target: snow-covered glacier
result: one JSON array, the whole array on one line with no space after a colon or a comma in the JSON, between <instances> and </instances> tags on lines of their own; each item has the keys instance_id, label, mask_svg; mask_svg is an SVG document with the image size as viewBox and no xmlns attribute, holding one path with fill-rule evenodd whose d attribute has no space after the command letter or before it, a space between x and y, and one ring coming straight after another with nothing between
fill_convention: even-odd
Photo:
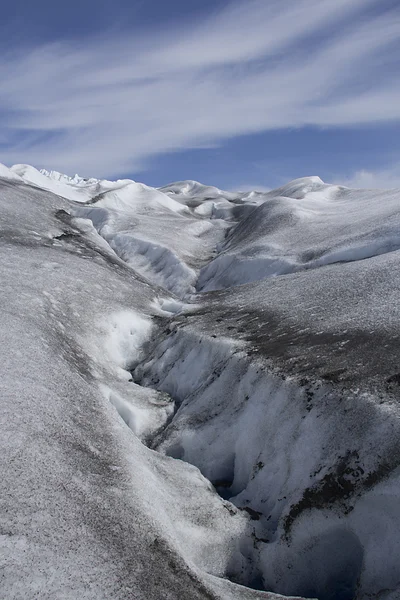
<instances>
[{"instance_id":1,"label":"snow-covered glacier","mask_svg":"<svg viewBox=\"0 0 400 600\"><path fill-rule=\"evenodd\" d=\"M1 597L12 599L236 599L298 597L326 600L397 600L400 596L400 409L400 317L398 307L400 287L400 190L354 190L324 183L317 177L302 178L270 192L227 192L192 181L180 181L158 189L129 180L111 181L73 177L24 165L0 166L1 342L1 450L2 458L0 530Z\"/></svg>"}]
</instances>

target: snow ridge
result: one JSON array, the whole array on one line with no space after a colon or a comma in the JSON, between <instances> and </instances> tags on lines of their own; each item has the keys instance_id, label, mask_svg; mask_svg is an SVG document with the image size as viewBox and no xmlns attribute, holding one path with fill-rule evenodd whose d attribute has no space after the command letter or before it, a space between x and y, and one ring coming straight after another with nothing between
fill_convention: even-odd
<instances>
[{"instance_id":1,"label":"snow ridge","mask_svg":"<svg viewBox=\"0 0 400 600\"><path fill-rule=\"evenodd\" d=\"M93 178L83 178L76 174L72 177L66 175L54 170L49 171L45 169L40 169L40 173L44 175L50 179L63 183L75 185L79 185L84 186L88 184L99 183L100 180Z\"/></svg>"}]
</instances>

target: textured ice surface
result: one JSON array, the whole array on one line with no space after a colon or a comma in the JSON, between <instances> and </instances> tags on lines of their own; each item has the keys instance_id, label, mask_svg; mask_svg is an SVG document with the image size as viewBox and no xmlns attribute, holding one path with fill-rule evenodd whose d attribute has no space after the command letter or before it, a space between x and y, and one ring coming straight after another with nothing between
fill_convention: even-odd
<instances>
[{"instance_id":1,"label":"textured ice surface","mask_svg":"<svg viewBox=\"0 0 400 600\"><path fill-rule=\"evenodd\" d=\"M1 366L1 471L0 554L4 598L129 599L225 599L276 598L273 593L333 600L396 600L399 596L399 458L400 328L398 302L400 289L399 192L355 190L324 184L318 177L304 178L267 193L232 193L191 181L172 184L158 190L130 181L106 182L18 166L0 169Z\"/></svg>"},{"instance_id":2,"label":"textured ice surface","mask_svg":"<svg viewBox=\"0 0 400 600\"><path fill-rule=\"evenodd\" d=\"M245 591L227 581L214 579L246 570L247 559L240 552L240 540L246 534L249 518L229 505L229 509L195 467L165 457L145 447L139 440L163 425L173 410L173 401L165 395L132 384L128 369L140 359L140 344L151 331L152 303L159 292L120 260L96 233L82 231L67 217L72 205L48 192L3 179L0 186L1 344L0 348L1 372L2 432L0 438L2 461L1 481L0 546L3 597L9 599L34 598L142 598L262 598L262 592Z\"/></svg>"},{"instance_id":3,"label":"textured ice surface","mask_svg":"<svg viewBox=\"0 0 400 600\"><path fill-rule=\"evenodd\" d=\"M132 182L119 190L106 192L93 204L75 208L74 215L91 220L95 228L123 260L146 278L181 297L194 292L197 278L196 270L206 262L226 229L228 225L220 219L205 222L188 207L160 191L141 184Z\"/></svg>"},{"instance_id":4,"label":"textured ice surface","mask_svg":"<svg viewBox=\"0 0 400 600\"><path fill-rule=\"evenodd\" d=\"M197 288L203 291L223 288L259 280L269 277L339 262L357 261L400 249L400 234L399 191L353 190L342 187L323 184L319 178L304 178L265 194L265 201L237 226L233 228L218 257L202 269Z\"/></svg>"}]
</instances>

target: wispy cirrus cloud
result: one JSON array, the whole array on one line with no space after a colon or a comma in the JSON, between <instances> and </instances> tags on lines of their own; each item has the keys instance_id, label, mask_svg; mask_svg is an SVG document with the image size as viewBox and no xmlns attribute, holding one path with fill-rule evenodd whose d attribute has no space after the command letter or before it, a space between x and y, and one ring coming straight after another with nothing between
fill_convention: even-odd
<instances>
[{"instance_id":1,"label":"wispy cirrus cloud","mask_svg":"<svg viewBox=\"0 0 400 600\"><path fill-rule=\"evenodd\" d=\"M400 12L396 9L383 11L381 0L248 0L228 3L224 9L191 26L178 24L175 29L103 35L77 41L53 43L31 48L30 53L10 52L0 66L0 124L3 131L2 160L8 163L25 161L39 166L47 166L67 172L80 171L88 175L107 176L139 170L155 154L218 143L233 136L287 127L353 125L400 119L400 87L392 57L400 42Z\"/></svg>"}]
</instances>

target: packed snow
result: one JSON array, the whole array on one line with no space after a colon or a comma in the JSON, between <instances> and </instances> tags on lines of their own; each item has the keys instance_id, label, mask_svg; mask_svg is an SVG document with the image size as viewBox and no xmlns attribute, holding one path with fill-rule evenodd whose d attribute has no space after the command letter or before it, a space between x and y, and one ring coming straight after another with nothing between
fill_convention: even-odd
<instances>
[{"instance_id":1,"label":"packed snow","mask_svg":"<svg viewBox=\"0 0 400 600\"><path fill-rule=\"evenodd\" d=\"M0 536L3 596L8 599L39 598L91 599L246 599L302 596L322 600L397 600L400 596L400 541L399 421L400 259L400 191L354 190L324 183L317 177L302 178L270 192L227 192L192 181L179 182L157 189L129 180L109 181L73 177L24 165L0 166L1 339L2 457Z\"/></svg>"}]
</instances>

